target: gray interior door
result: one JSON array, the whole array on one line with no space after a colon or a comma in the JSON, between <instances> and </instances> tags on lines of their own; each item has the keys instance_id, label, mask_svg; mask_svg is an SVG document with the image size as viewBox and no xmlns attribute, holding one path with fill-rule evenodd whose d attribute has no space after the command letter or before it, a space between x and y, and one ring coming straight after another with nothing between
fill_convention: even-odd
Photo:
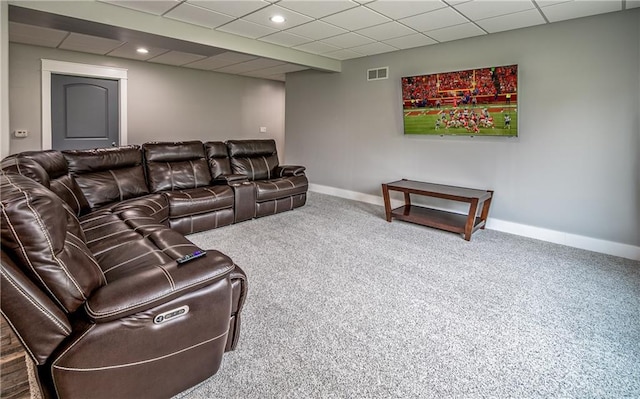
<instances>
[{"instance_id":1,"label":"gray interior door","mask_svg":"<svg viewBox=\"0 0 640 399\"><path fill-rule=\"evenodd\" d=\"M119 107L118 80L92 78L53 74L51 76L52 148L57 150L74 149L83 149L115 146L119 145Z\"/></svg>"}]
</instances>

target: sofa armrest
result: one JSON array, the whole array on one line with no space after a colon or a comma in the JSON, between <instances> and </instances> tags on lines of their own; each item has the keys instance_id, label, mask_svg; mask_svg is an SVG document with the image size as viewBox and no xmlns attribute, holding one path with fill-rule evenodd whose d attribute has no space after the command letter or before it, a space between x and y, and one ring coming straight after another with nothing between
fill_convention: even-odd
<instances>
[{"instance_id":1,"label":"sofa armrest","mask_svg":"<svg viewBox=\"0 0 640 399\"><path fill-rule=\"evenodd\" d=\"M228 277L235 266L229 257L215 250L208 250L206 256L192 260L180 265L174 261L137 273L123 277L100 288L94 292L85 304L85 311L91 321L98 323L106 322L128 316L149 309L220 280Z\"/></svg>"},{"instance_id":2,"label":"sofa armrest","mask_svg":"<svg viewBox=\"0 0 640 399\"><path fill-rule=\"evenodd\" d=\"M277 167L275 171L277 176L281 177L292 176L296 176L303 175L305 170L306 170L306 167L302 166L294 165L282 165L278 167Z\"/></svg>"},{"instance_id":3,"label":"sofa armrest","mask_svg":"<svg viewBox=\"0 0 640 399\"><path fill-rule=\"evenodd\" d=\"M222 174L214 179L214 183L221 184L231 185L240 184L244 182L248 181L248 177L246 175L240 174Z\"/></svg>"}]
</instances>

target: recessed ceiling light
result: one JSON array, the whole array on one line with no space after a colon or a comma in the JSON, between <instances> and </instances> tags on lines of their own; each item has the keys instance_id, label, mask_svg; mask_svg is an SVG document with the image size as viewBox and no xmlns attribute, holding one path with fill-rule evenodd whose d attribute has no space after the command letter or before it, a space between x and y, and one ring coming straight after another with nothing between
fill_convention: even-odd
<instances>
[{"instance_id":1,"label":"recessed ceiling light","mask_svg":"<svg viewBox=\"0 0 640 399\"><path fill-rule=\"evenodd\" d=\"M285 19L283 16L279 15L275 15L271 17L270 20L275 23L282 23L286 20Z\"/></svg>"},{"instance_id":2,"label":"recessed ceiling light","mask_svg":"<svg viewBox=\"0 0 640 399\"><path fill-rule=\"evenodd\" d=\"M144 48L138 48L136 51L141 54L147 54L149 52L148 49Z\"/></svg>"}]
</instances>

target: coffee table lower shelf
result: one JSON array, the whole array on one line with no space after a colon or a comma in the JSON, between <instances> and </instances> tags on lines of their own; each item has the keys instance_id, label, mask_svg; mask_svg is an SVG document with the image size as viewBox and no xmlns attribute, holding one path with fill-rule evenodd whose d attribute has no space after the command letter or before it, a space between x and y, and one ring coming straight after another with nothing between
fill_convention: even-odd
<instances>
[{"instance_id":1,"label":"coffee table lower shelf","mask_svg":"<svg viewBox=\"0 0 640 399\"><path fill-rule=\"evenodd\" d=\"M468 215L456 213L413 205L405 205L391 210L391 216L396 219L401 220L456 233L464 234L466 224L468 219ZM479 217L475 217L474 225L471 232L473 232L485 226L485 221Z\"/></svg>"}]
</instances>

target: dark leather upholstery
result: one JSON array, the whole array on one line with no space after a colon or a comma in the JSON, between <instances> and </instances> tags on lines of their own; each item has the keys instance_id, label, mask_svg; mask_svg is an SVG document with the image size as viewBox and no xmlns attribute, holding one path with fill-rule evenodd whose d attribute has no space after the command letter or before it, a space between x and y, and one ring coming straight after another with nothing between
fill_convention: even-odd
<instances>
[{"instance_id":1,"label":"dark leather upholstery","mask_svg":"<svg viewBox=\"0 0 640 399\"><path fill-rule=\"evenodd\" d=\"M305 168L301 166L285 165L279 166L275 140L231 140L227 142L228 152L233 173L245 175L255 186L255 207L252 217L259 217L290 210L304 205L306 201L306 193L308 189L308 181L304 173ZM237 195L240 190L235 190ZM247 216L241 219L246 220ZM236 219L240 219L237 214Z\"/></svg>"},{"instance_id":2,"label":"dark leather upholstery","mask_svg":"<svg viewBox=\"0 0 640 399\"><path fill-rule=\"evenodd\" d=\"M2 236L0 280L2 312L38 366L38 376L45 397L170 397L213 375L219 368L223 352L237 348L243 306L247 292L246 274L223 253L209 249L204 257L179 266L175 260L199 249L183 235L302 206L306 200L307 180L302 166L279 166L273 140L248 140L227 142L202 142L151 143L115 148L58 152L51 150L20 153L3 159L0 172L1 228ZM163 324L153 323L158 314L188 305L188 313Z\"/></svg>"},{"instance_id":3,"label":"dark leather upholstery","mask_svg":"<svg viewBox=\"0 0 640 399\"><path fill-rule=\"evenodd\" d=\"M92 210L114 202L141 196L149 193L145 179L142 163L142 155L138 146L133 145L128 147L106 148L87 150L76 150L62 151L68 163L70 171L74 176Z\"/></svg>"},{"instance_id":4,"label":"dark leather upholstery","mask_svg":"<svg viewBox=\"0 0 640 399\"><path fill-rule=\"evenodd\" d=\"M170 227L183 234L189 234L231 224L234 220L233 215L234 198L232 189L226 185L212 185L212 179L208 165L216 159L215 146L211 146L213 158L209 159L205 157L205 148L202 142L198 141L189 142L159 143L147 143L143 145L146 169L151 192L164 192L169 202L169 209ZM216 167L221 166L216 163Z\"/></svg>"}]
</instances>

